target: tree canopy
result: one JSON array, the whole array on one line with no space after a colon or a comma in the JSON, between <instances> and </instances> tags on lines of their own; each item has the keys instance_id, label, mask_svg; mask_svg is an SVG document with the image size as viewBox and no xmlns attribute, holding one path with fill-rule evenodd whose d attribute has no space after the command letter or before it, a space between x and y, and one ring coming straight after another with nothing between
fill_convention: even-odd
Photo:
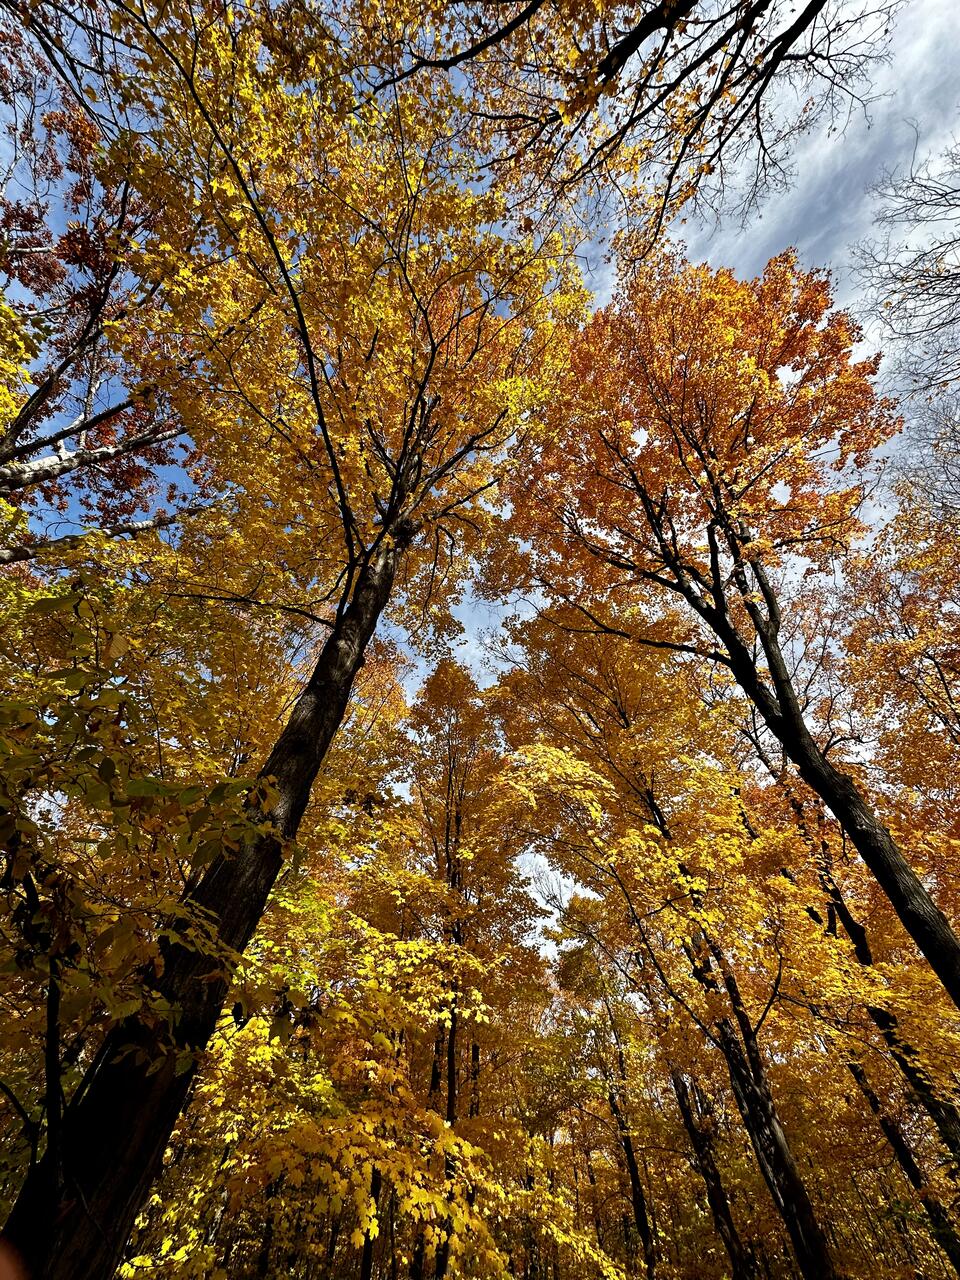
<instances>
[{"instance_id":1,"label":"tree canopy","mask_svg":"<svg viewBox=\"0 0 960 1280\"><path fill-rule=\"evenodd\" d=\"M0 1104L3 1279L462 1280L875 1280L960 1276L960 1005L958 541L952 478L960 469L949 399L932 390L924 428L945 468L887 467L907 413L880 385L880 358L835 300L831 278L785 246L755 279L690 259L675 233L688 211L745 209L789 175L791 141L842 102L864 96L893 6L757 3L315 3L310 0L0 0L3 189L0 193ZM934 249L902 251L890 323L927 340L917 358L949 348L953 303ZM602 307L583 284L581 257L603 240L619 283ZM476 617L487 607L498 625L479 658ZM914 178L954 216L945 179Z\"/></svg>"}]
</instances>

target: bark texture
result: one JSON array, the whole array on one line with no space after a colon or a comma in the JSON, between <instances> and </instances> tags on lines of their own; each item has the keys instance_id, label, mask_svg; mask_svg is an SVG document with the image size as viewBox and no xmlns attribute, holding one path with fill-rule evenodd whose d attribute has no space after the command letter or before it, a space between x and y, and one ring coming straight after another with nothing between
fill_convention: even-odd
<instances>
[{"instance_id":1,"label":"bark texture","mask_svg":"<svg viewBox=\"0 0 960 1280\"><path fill-rule=\"evenodd\" d=\"M706 991L716 992L724 990L733 1016L720 1016L715 1025L716 1042L725 1059L734 1097L762 1174L791 1241L803 1280L843 1280L833 1260L825 1233L818 1220L778 1114L755 1027L750 1020L736 978L719 949L704 935L700 940L699 953L691 956L694 975Z\"/></svg>"}]
</instances>

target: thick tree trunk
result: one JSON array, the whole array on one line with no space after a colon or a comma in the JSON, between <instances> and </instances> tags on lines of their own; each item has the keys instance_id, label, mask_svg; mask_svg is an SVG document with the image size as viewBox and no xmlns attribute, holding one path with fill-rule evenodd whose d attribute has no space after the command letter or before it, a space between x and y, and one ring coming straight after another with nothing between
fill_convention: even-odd
<instances>
[{"instance_id":1,"label":"thick tree trunk","mask_svg":"<svg viewBox=\"0 0 960 1280\"><path fill-rule=\"evenodd\" d=\"M171 1025L132 1015L113 1028L60 1121L60 1178L45 1159L30 1171L8 1219L4 1237L19 1251L31 1280L108 1280L113 1275L136 1216L159 1169L168 1138L186 1101L199 1056L212 1035L228 990L228 977L210 956L176 943L166 947L163 972L155 986L174 1011ZM275 779L278 797L270 815L273 831L248 842L238 853L219 854L187 897L187 903L213 920L220 945L242 953L257 926L282 863L284 841L295 837L320 765L343 718L354 680L391 590L401 543L386 538L376 556L360 571L351 601L325 643L315 668L260 774Z\"/></svg>"},{"instance_id":2,"label":"thick tree trunk","mask_svg":"<svg viewBox=\"0 0 960 1280\"><path fill-rule=\"evenodd\" d=\"M887 830L869 807L851 778L831 765L807 735L805 742L787 734L783 746L795 762L803 779L824 800L848 835L889 900L905 929L936 973L953 1002L960 1008L960 940Z\"/></svg>"},{"instance_id":3,"label":"thick tree trunk","mask_svg":"<svg viewBox=\"0 0 960 1280\"><path fill-rule=\"evenodd\" d=\"M756 1261L752 1251L744 1245L733 1218L728 1196L714 1155L714 1144L709 1115L704 1116L702 1104L697 1107L699 1115L695 1115L689 1089L681 1072L675 1068L671 1072L671 1080L683 1122L693 1149L695 1166L705 1185L708 1202L716 1228L730 1259L732 1280L755 1280L758 1273Z\"/></svg>"},{"instance_id":4,"label":"thick tree trunk","mask_svg":"<svg viewBox=\"0 0 960 1280\"><path fill-rule=\"evenodd\" d=\"M418 1233L411 1261L410 1272L410 1280L424 1280L425 1270L425 1242L422 1227Z\"/></svg>"}]
</instances>

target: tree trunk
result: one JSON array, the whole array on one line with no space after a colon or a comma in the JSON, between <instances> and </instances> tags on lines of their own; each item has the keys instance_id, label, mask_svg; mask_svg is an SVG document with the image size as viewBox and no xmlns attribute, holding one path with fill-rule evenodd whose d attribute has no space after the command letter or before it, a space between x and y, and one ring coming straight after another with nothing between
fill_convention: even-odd
<instances>
[{"instance_id":1,"label":"tree trunk","mask_svg":"<svg viewBox=\"0 0 960 1280\"><path fill-rule=\"evenodd\" d=\"M457 1062L458 1008L458 989L455 982L451 991L449 1032L447 1040L447 1087L446 1120L451 1129L455 1127L457 1119L457 1085L458 1081Z\"/></svg>"},{"instance_id":2,"label":"tree trunk","mask_svg":"<svg viewBox=\"0 0 960 1280\"><path fill-rule=\"evenodd\" d=\"M326 1264L324 1275L331 1278L334 1276L334 1265L342 1222L342 1211L338 1211L331 1221L330 1234L326 1254Z\"/></svg>"},{"instance_id":3,"label":"tree trunk","mask_svg":"<svg viewBox=\"0 0 960 1280\"><path fill-rule=\"evenodd\" d=\"M938 1094L920 1064L917 1052L901 1035L897 1017L885 1008L867 1004L866 1011L881 1034L909 1088L911 1099L929 1115L952 1159L951 1174L955 1179L960 1173L960 1115L955 1102ZM873 967L874 958L866 928L851 911L834 876L829 844L823 831L824 812L822 802L817 809L819 836L819 879L828 897L828 932L835 935L838 922L852 944L854 956L863 969ZM757 747L760 759L788 797L800 831L812 850L816 851L817 843L807 821L803 803L788 779L778 772L762 750Z\"/></svg>"},{"instance_id":4,"label":"tree trunk","mask_svg":"<svg viewBox=\"0 0 960 1280\"><path fill-rule=\"evenodd\" d=\"M735 976L722 953L705 934L700 936L700 955L690 954L694 975L707 992L716 993L722 990L709 955L718 967L734 1018L723 1016L716 1023L717 1042L726 1061L733 1093L763 1176L790 1238L804 1280L841 1280L833 1262L826 1237L818 1221L776 1109L760 1047Z\"/></svg>"},{"instance_id":5,"label":"tree trunk","mask_svg":"<svg viewBox=\"0 0 960 1280\"><path fill-rule=\"evenodd\" d=\"M608 1096L611 1112L616 1124L626 1163L630 1187L634 1227L642 1245L646 1273L649 1280L654 1280L656 1271L656 1248L645 1195L628 1120L615 1091L611 1086Z\"/></svg>"},{"instance_id":6,"label":"tree trunk","mask_svg":"<svg viewBox=\"0 0 960 1280\"><path fill-rule=\"evenodd\" d=\"M773 689L763 680L750 649L731 623L729 615L701 603L694 608L708 621L728 652L732 673L807 784L830 809L886 895L903 926L936 973L953 1002L960 1008L960 940L885 826L871 808L853 779L830 762L808 729L778 637L779 611L761 565L754 564L754 571L771 608L771 618L763 620L754 606L747 605L762 645Z\"/></svg>"},{"instance_id":7,"label":"tree trunk","mask_svg":"<svg viewBox=\"0 0 960 1280\"><path fill-rule=\"evenodd\" d=\"M135 1218L159 1169L170 1134L187 1098L199 1057L213 1033L229 987L221 961L173 941L164 948L164 971L154 987L174 1009L171 1025L134 1015L112 1028L61 1120L60 1157L63 1185L58 1195L56 1174L44 1158L29 1172L8 1220L4 1236L20 1254L31 1280L108 1280L114 1274ZM362 568L349 604L325 643L315 668L259 776L275 778L278 796L269 816L273 830L247 842L239 852L219 854L184 901L214 922L219 944L233 952L243 952L257 926L282 863L284 842L295 837L317 773L345 713L353 682L390 593L402 543L386 537L376 555Z\"/></svg>"},{"instance_id":8,"label":"tree trunk","mask_svg":"<svg viewBox=\"0 0 960 1280\"><path fill-rule=\"evenodd\" d=\"M774 1105L765 1072L758 1074L752 1067L729 1021L724 1019L718 1028L721 1047L727 1062L733 1093L764 1178L791 1240L800 1270L806 1280L839 1280L839 1273L833 1264L825 1235L817 1219Z\"/></svg>"},{"instance_id":9,"label":"tree trunk","mask_svg":"<svg viewBox=\"0 0 960 1280\"><path fill-rule=\"evenodd\" d=\"M949 1259L954 1271L960 1276L960 1236L945 1207L929 1187L928 1181L919 1167L899 1126L893 1118L886 1113L868 1081L863 1066L851 1060L847 1065L878 1121L904 1175L917 1194L930 1222L932 1235Z\"/></svg>"},{"instance_id":10,"label":"tree trunk","mask_svg":"<svg viewBox=\"0 0 960 1280\"><path fill-rule=\"evenodd\" d=\"M470 1065L470 1088L469 1117L475 1118L480 1116L480 1074L481 1070L480 1051L480 1045L474 1040L471 1044Z\"/></svg>"},{"instance_id":11,"label":"tree trunk","mask_svg":"<svg viewBox=\"0 0 960 1280\"><path fill-rule=\"evenodd\" d=\"M457 1008L458 990L455 982L451 990L450 1005L450 1022L447 1043L447 1087L446 1122L452 1131L457 1127L457 1050L458 1012ZM435 1280L445 1280L449 1266L450 1244L453 1228L452 1218L447 1218L444 1224L444 1236L437 1249L435 1264ZM454 1176L454 1167L448 1153L444 1160L445 1179L448 1185Z\"/></svg>"},{"instance_id":12,"label":"tree trunk","mask_svg":"<svg viewBox=\"0 0 960 1280\"><path fill-rule=\"evenodd\" d=\"M410 1280L424 1280L425 1270L425 1243L423 1229L419 1228L411 1261L410 1272Z\"/></svg>"},{"instance_id":13,"label":"tree trunk","mask_svg":"<svg viewBox=\"0 0 960 1280\"><path fill-rule=\"evenodd\" d=\"M592 1160L591 1148L585 1147L585 1165L591 1193L591 1208L597 1245L603 1250L604 1246L604 1231L599 1209L599 1200L596 1177Z\"/></svg>"},{"instance_id":14,"label":"tree trunk","mask_svg":"<svg viewBox=\"0 0 960 1280\"><path fill-rule=\"evenodd\" d=\"M671 1079L683 1122L693 1149L695 1166L705 1185L709 1205L716 1228L730 1259L732 1280L755 1280L758 1273L756 1261L752 1251L744 1245L734 1222L727 1194L714 1154L714 1143L709 1116L703 1116L703 1105L698 1105L699 1117L695 1115L688 1087L681 1072L675 1068L671 1070Z\"/></svg>"},{"instance_id":15,"label":"tree trunk","mask_svg":"<svg viewBox=\"0 0 960 1280\"><path fill-rule=\"evenodd\" d=\"M369 1231L365 1236L362 1250L359 1280L372 1280L374 1244L374 1235ZM378 1209L382 1178L379 1168L374 1167L371 1174L370 1195Z\"/></svg>"},{"instance_id":16,"label":"tree trunk","mask_svg":"<svg viewBox=\"0 0 960 1280\"><path fill-rule=\"evenodd\" d=\"M788 734L783 746L797 765L801 776L821 797L837 818L889 900L906 931L934 970L954 1003L960 1008L960 940L887 830L866 803L852 779L829 763L813 742L791 741Z\"/></svg>"},{"instance_id":17,"label":"tree trunk","mask_svg":"<svg viewBox=\"0 0 960 1280\"><path fill-rule=\"evenodd\" d=\"M960 1115L954 1102L938 1095L929 1079L918 1064L916 1050L900 1036L898 1020L895 1015L884 1008L868 1005L867 1012L882 1036L909 1087L912 1098L929 1115L952 1158L954 1177L960 1169ZM864 968L873 966L873 955L866 929L852 914L837 883L829 873L825 873L824 881L837 918L852 943L856 959Z\"/></svg>"}]
</instances>

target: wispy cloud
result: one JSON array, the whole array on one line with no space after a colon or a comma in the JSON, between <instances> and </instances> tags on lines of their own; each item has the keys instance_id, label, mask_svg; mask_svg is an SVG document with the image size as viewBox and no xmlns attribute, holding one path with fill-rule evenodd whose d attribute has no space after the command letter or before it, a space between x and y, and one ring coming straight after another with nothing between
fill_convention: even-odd
<instances>
[{"instance_id":1,"label":"wispy cloud","mask_svg":"<svg viewBox=\"0 0 960 1280\"><path fill-rule=\"evenodd\" d=\"M850 270L851 248L870 236L877 203L870 189L885 172L908 169L916 146L920 156L939 152L957 130L957 111L960 104L960 64L956 54L957 24L955 0L913 0L902 9L891 36L889 60L873 68L872 89L877 98L864 110L854 110L841 133L828 135L826 125L813 131L796 145L791 159L795 178L788 190L774 194L743 229L730 219L717 228L687 227L685 237L690 257L732 267L741 275L754 275L774 253L795 245L805 265L831 267L836 274L838 301L847 306L854 302L857 282Z\"/></svg>"}]
</instances>

